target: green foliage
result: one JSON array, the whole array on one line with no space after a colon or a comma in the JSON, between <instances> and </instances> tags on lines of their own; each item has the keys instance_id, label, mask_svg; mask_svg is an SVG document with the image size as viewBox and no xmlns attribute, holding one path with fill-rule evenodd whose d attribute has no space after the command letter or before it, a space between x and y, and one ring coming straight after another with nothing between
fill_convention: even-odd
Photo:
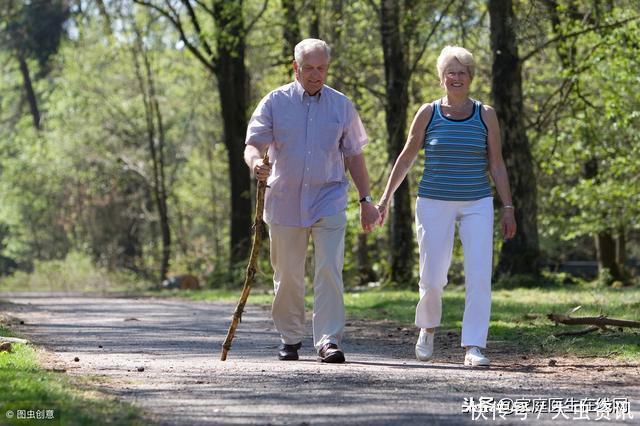
<instances>
[{"instance_id":1,"label":"green foliage","mask_svg":"<svg viewBox=\"0 0 640 426\"><path fill-rule=\"evenodd\" d=\"M169 214L173 244L170 274L194 273L210 288L241 286L245 265L229 266L230 191L227 154L224 147L216 81L187 51L172 26L149 9L124 2L105 2L112 32L106 33L106 18L93 6L67 16L66 1L25 3L3 11L2 29L6 39L17 27L30 29L28 64L34 70L46 61L48 75L34 75L34 87L42 114L42 130L34 131L12 45L0 52L0 244L0 263L9 261L26 271L44 261L65 259L69 253L85 253L101 268L129 270L147 279L155 275L161 258L158 226L141 85L136 77L134 24L143 35L143 46L149 58L166 132L166 162ZM554 27L547 3L515 2L520 56L533 52L522 68L527 130L537 168L539 237L550 263L594 258L593 234L604 231L627 236L627 252L632 259L639 257L638 228L640 221L640 99L637 68L640 46L639 20L609 25L634 16L633 2L617 0L604 5L559 0L556 13L561 25ZM301 37L309 36L311 18L318 18L320 34L333 48L329 84L353 99L371 139L365 150L374 199L380 196L394 160L387 154L385 113L385 82L378 11L370 1L322 2L315 10L296 4ZM456 2L440 22L437 31L426 41L446 5L435 2L402 3L402 8L414 7L414 13L402 13L403 41L408 47L415 70L408 84L410 101L408 123L419 106L443 95L435 70L436 57L445 44L460 44L471 49L478 65L471 96L491 105L491 56L486 1ZM284 50L284 12L279 2L269 2L261 16L263 1L252 0L243 2L244 23L254 23L247 35L246 58L251 109L270 90L291 80L291 52ZM388 227L368 234L366 247L360 247L357 195L351 189L345 251L345 284L347 288L388 281ZM450 275L450 283L463 283L462 251L457 244ZM546 286L550 283L509 276L496 286ZM422 153L407 178L414 196L423 163ZM203 20L204 35L216 51L215 32L210 20ZM260 282L269 286L270 269L265 251ZM366 250L369 265L361 265L360 249ZM507 164L510 175L517 176L518 164ZM232 45L236 40L228 33L220 41ZM494 254L501 248L500 234L496 232ZM408 287L417 283L417 267L412 282L402 283ZM541 48L544 43L559 36L557 41ZM68 18L66 32L60 25Z\"/></svg>"},{"instance_id":2,"label":"green foliage","mask_svg":"<svg viewBox=\"0 0 640 426\"><path fill-rule=\"evenodd\" d=\"M49 66L48 61L57 51L64 33L64 25L69 16L69 10L64 0L52 0L48 1L34 1L18 2L19 6L9 3L3 12L6 14L4 22L0 23L3 35L6 39L3 44L8 45L20 55L36 59L40 67L40 75L46 74Z\"/></svg>"}]
</instances>

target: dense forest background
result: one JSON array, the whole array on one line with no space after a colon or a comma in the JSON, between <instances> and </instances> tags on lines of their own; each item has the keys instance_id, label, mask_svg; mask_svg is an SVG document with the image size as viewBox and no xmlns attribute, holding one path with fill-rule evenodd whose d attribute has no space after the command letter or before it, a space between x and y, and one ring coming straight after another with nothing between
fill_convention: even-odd
<instances>
[{"instance_id":1,"label":"dense forest background","mask_svg":"<svg viewBox=\"0 0 640 426\"><path fill-rule=\"evenodd\" d=\"M434 61L445 44L460 44L473 52L478 66L471 96L495 107L502 127L504 155L510 177L519 227L517 237L504 244L496 227L495 280L520 285L543 282L550 272L564 271L618 285L637 283L640 254L640 3L636 0L449 0L310 0L3 0L0 13L0 276L34 269L39 263L67 259L89 259L98 268L127 271L156 284L168 275L190 272L212 287L238 283L250 245L254 184L242 159L247 120L259 100L272 89L290 81L293 46L304 37L320 37L334 48L328 84L348 95L357 107L371 139L366 151L374 198L381 194L392 164L404 144L411 118L421 104L442 96ZM413 288L418 271L412 211L422 160L396 194L388 225L367 235L360 232L355 190L348 211L345 280L347 287L377 282ZM457 245L453 274L461 273L461 248Z\"/></svg>"}]
</instances>

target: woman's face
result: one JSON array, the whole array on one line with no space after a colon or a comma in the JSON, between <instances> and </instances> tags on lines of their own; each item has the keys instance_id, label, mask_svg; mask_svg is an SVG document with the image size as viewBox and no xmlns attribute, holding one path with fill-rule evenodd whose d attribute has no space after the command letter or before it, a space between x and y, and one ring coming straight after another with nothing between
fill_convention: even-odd
<instances>
[{"instance_id":1,"label":"woman's face","mask_svg":"<svg viewBox=\"0 0 640 426\"><path fill-rule=\"evenodd\" d=\"M468 68L460 63L457 59L452 59L445 68L442 79L443 79L442 83L447 93L465 95L467 95L469 91L472 78L471 77Z\"/></svg>"}]
</instances>

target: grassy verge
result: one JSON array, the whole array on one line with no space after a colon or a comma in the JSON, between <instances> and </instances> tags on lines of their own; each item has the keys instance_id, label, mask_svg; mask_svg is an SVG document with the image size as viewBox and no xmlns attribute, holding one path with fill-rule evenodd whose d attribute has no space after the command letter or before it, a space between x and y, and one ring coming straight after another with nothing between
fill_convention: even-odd
<instances>
[{"instance_id":1,"label":"grassy verge","mask_svg":"<svg viewBox=\"0 0 640 426\"><path fill-rule=\"evenodd\" d=\"M503 342L510 347L517 345L519 352L551 355L604 356L637 362L640 357L640 329L626 329L622 331L613 328L610 332L596 332L582 336L554 338L553 334L563 331L578 330L585 326L554 325L545 315L552 312L565 314L577 306L582 306L573 316L591 316L604 315L614 318L640 320L640 287L613 289L588 285L545 288L500 290L493 292L492 312L489 335L490 344L498 345ZM413 323L415 306L418 301L417 291L375 291L345 295L346 312L357 318L392 319L409 325ZM443 310L442 329L460 329L464 307L464 289L460 287L446 288L443 300Z\"/></svg>"},{"instance_id":2,"label":"grassy verge","mask_svg":"<svg viewBox=\"0 0 640 426\"><path fill-rule=\"evenodd\" d=\"M90 258L84 254L71 252L63 260L36 261L32 272L17 271L13 275L0 278L0 292L80 292L103 293L127 293L136 294L149 288L151 284L138 278L132 273L125 271L112 272L94 265Z\"/></svg>"},{"instance_id":3,"label":"grassy verge","mask_svg":"<svg viewBox=\"0 0 640 426\"><path fill-rule=\"evenodd\" d=\"M584 326L555 325L545 316L552 312L565 314L577 306L582 306L573 316L590 316L605 315L613 318L640 320L640 286L616 289L588 284L540 288L497 290L493 292L492 314L489 335L490 344L495 346L503 343L508 347L518 346L518 352L548 355L564 355L614 357L618 359L637 362L640 357L640 329L612 329L608 332L596 332L582 336L554 338L553 334L563 331L578 330ZM417 291L383 290L371 290L345 294L345 304L348 316L361 319L387 319L411 326L414 320L415 306L418 301ZM460 330L464 306L464 288L450 286L445 289L443 301L443 316L441 330ZM171 295L178 295L196 300L218 300L237 301L241 290L202 290L204 291L163 293ZM267 305L271 303L272 295L258 289L250 295L249 303ZM307 296L307 306L311 308L312 296Z\"/></svg>"},{"instance_id":4,"label":"grassy verge","mask_svg":"<svg viewBox=\"0 0 640 426\"><path fill-rule=\"evenodd\" d=\"M0 352L0 424L17 425L94 425L101 424L124 425L140 425L144 424L138 410L132 406L118 402L116 399L82 387L64 375L43 370L38 364L36 352L30 345L14 344L12 352ZM10 336L11 332L0 325L0 336ZM24 415L25 419L17 418Z\"/></svg>"}]
</instances>

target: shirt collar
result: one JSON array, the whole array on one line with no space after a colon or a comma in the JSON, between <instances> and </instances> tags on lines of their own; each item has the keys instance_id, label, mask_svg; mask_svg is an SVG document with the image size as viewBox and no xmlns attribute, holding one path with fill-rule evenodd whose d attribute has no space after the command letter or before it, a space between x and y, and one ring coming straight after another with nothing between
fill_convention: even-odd
<instances>
[{"instance_id":1,"label":"shirt collar","mask_svg":"<svg viewBox=\"0 0 640 426\"><path fill-rule=\"evenodd\" d=\"M305 90L303 86L301 84L296 78L294 81L294 88L296 95L300 100L302 102L304 101L305 97L311 97ZM318 93L313 96L317 96L317 99L319 102L322 96L323 89L320 89Z\"/></svg>"}]
</instances>

